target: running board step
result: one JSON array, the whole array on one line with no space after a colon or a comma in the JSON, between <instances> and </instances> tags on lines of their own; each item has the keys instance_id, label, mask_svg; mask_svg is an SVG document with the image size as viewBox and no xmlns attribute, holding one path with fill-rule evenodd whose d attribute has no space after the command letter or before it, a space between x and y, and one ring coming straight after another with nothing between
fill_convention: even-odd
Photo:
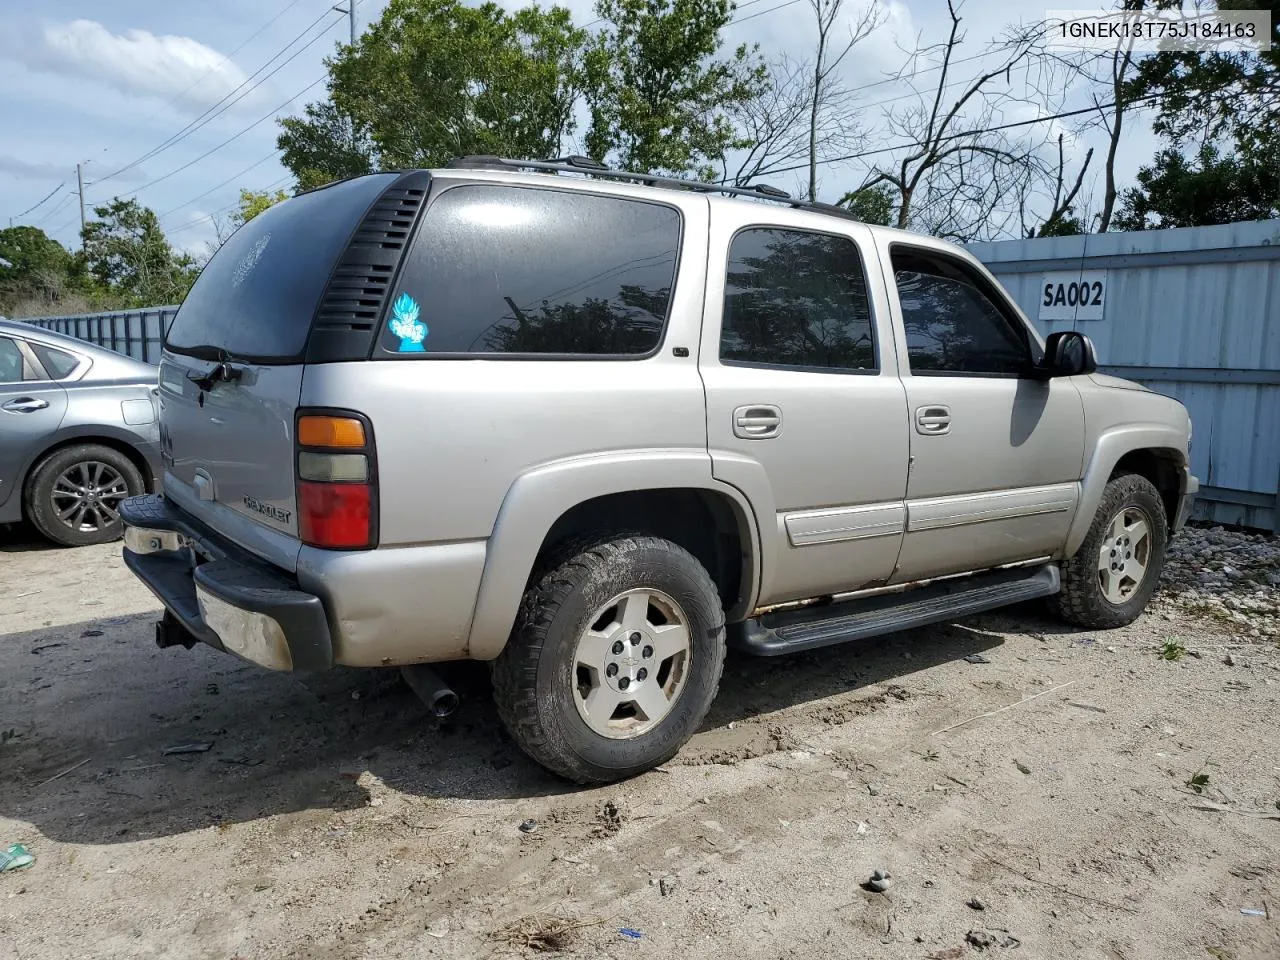
<instances>
[{"instance_id":1,"label":"running board step","mask_svg":"<svg viewBox=\"0 0 1280 960\"><path fill-rule=\"evenodd\" d=\"M824 606L781 611L739 624L734 645L759 656L777 656L956 619L1030 599L1045 597L1057 593L1060 585L1059 568L1052 563L1040 566L1001 570L938 582L902 593L882 595Z\"/></svg>"}]
</instances>

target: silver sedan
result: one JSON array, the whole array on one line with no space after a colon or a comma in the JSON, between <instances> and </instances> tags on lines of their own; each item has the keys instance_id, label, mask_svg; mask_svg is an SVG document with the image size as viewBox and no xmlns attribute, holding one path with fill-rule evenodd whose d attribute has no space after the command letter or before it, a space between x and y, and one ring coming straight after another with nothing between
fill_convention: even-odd
<instances>
[{"instance_id":1,"label":"silver sedan","mask_svg":"<svg viewBox=\"0 0 1280 960\"><path fill-rule=\"evenodd\" d=\"M155 490L162 472L155 397L156 368L129 357L26 324L0 319L0 524L28 520L45 536L60 545L75 546L107 542L123 535L117 507L124 498Z\"/></svg>"}]
</instances>

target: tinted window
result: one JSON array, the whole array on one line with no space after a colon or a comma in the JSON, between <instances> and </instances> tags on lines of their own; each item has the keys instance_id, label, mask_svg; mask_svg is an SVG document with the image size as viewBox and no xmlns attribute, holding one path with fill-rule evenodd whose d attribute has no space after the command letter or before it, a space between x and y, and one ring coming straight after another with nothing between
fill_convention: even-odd
<instances>
[{"instance_id":1,"label":"tinted window","mask_svg":"<svg viewBox=\"0 0 1280 960\"><path fill-rule=\"evenodd\" d=\"M79 364L79 359L72 354L37 343L31 343L30 345L48 374L53 379L61 379L69 375Z\"/></svg>"},{"instance_id":2,"label":"tinted window","mask_svg":"<svg viewBox=\"0 0 1280 960\"><path fill-rule=\"evenodd\" d=\"M516 353L590 355L644 355L657 348L668 313L680 241L680 217L676 210L658 204L555 190L462 185L444 192L429 208L392 303L380 343L387 352L423 356L445 353Z\"/></svg>"},{"instance_id":3,"label":"tinted window","mask_svg":"<svg viewBox=\"0 0 1280 960\"><path fill-rule=\"evenodd\" d=\"M0 337L0 383L18 383L24 381L24 367L23 356L14 340L7 337Z\"/></svg>"},{"instance_id":4,"label":"tinted window","mask_svg":"<svg viewBox=\"0 0 1280 960\"><path fill-rule=\"evenodd\" d=\"M1031 363L1031 347L1025 332L1005 315L981 287L982 280L960 264L944 258L894 250L892 261L906 331L910 369L915 374L1024 374Z\"/></svg>"},{"instance_id":5,"label":"tinted window","mask_svg":"<svg viewBox=\"0 0 1280 960\"><path fill-rule=\"evenodd\" d=\"M719 356L723 361L810 368L876 370L876 359L865 275L856 245L849 238L783 229L748 229L736 235L730 248Z\"/></svg>"},{"instance_id":6,"label":"tinted window","mask_svg":"<svg viewBox=\"0 0 1280 960\"><path fill-rule=\"evenodd\" d=\"M343 182L287 200L263 212L235 232L210 260L184 301L166 334L166 347L175 352L214 357L218 348L240 359L274 362L296 360L303 350L319 300L329 280L331 269L366 211L397 175L383 174Z\"/></svg>"}]
</instances>

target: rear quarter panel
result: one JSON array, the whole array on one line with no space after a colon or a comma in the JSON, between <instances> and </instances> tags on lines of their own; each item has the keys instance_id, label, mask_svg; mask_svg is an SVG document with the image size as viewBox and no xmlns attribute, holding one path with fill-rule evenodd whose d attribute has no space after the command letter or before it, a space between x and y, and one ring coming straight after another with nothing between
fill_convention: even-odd
<instances>
[{"instance_id":1,"label":"rear quarter panel","mask_svg":"<svg viewBox=\"0 0 1280 960\"><path fill-rule=\"evenodd\" d=\"M380 589L401 611L384 619L381 645L405 650L401 637L412 630L417 638L471 636L464 655L496 655L508 632L537 549L559 514L552 508L502 543L503 556L495 557L487 549L505 502L520 477L572 462L576 490L591 489L579 479L593 468L660 451L695 465L684 475L714 486L707 449L704 395L696 361L706 268L707 204L705 198L676 196L669 202L678 203L685 218L683 245L670 316L660 350L650 358L630 360L500 359L391 359L308 365L303 380L301 405L359 410L372 422L377 457L380 542L376 553L390 557L403 550L404 565L379 556ZM330 603L355 610L366 605L347 593L351 586L302 561L298 571L326 593ZM450 573L416 562L414 547L446 547L467 574ZM470 629L477 595L493 608L481 611L484 639ZM636 469L633 488L650 487L649 470ZM600 486L596 495L615 491L616 480ZM687 356L675 356L675 347L686 348Z\"/></svg>"}]
</instances>

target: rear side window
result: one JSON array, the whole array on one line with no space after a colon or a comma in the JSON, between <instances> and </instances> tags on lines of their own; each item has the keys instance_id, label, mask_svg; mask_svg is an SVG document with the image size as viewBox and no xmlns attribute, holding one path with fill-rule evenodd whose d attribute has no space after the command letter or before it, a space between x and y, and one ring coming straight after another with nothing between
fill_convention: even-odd
<instances>
[{"instance_id":1,"label":"rear side window","mask_svg":"<svg viewBox=\"0 0 1280 960\"><path fill-rule=\"evenodd\" d=\"M516 354L633 357L648 355L657 349L669 311L680 243L681 221L677 210L655 203L550 189L465 185L446 190L430 206L403 271L379 341L384 352L409 357L458 354Z\"/></svg>"},{"instance_id":2,"label":"rear side window","mask_svg":"<svg viewBox=\"0 0 1280 960\"><path fill-rule=\"evenodd\" d=\"M50 377L55 380L65 378L79 366L79 359L72 354L38 343L31 343L30 345Z\"/></svg>"},{"instance_id":3,"label":"rear side window","mask_svg":"<svg viewBox=\"0 0 1280 960\"><path fill-rule=\"evenodd\" d=\"M380 174L346 181L288 200L265 211L240 228L212 257L182 304L167 333L165 345L170 351L216 360L222 350L237 359L269 363L296 362L302 354L319 301L327 285L333 267L365 213L398 174Z\"/></svg>"},{"instance_id":4,"label":"rear side window","mask_svg":"<svg viewBox=\"0 0 1280 960\"><path fill-rule=\"evenodd\" d=\"M721 362L835 371L875 371L877 366L865 272L856 245L847 237L781 228L756 228L740 231L734 238L729 253L720 346Z\"/></svg>"},{"instance_id":5,"label":"rear side window","mask_svg":"<svg viewBox=\"0 0 1280 960\"><path fill-rule=\"evenodd\" d=\"M0 384L19 383L31 378L24 376L25 368L23 355L13 338L0 337Z\"/></svg>"}]
</instances>

